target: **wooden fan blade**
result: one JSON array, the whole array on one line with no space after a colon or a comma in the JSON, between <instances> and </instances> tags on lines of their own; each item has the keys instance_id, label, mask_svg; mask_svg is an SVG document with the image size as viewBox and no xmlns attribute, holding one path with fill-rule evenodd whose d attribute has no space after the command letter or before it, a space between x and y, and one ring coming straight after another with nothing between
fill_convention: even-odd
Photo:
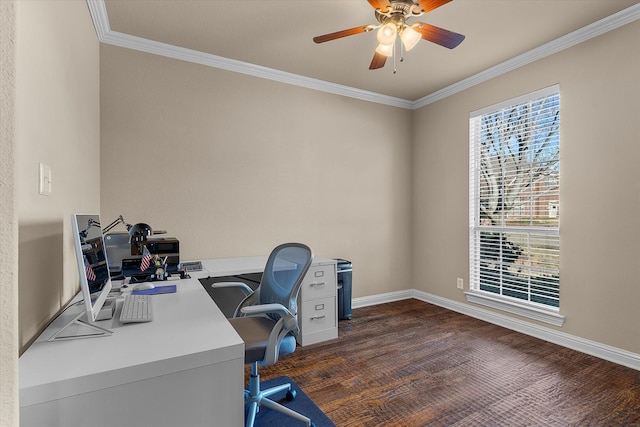
<instances>
[{"instance_id":1,"label":"wooden fan blade","mask_svg":"<svg viewBox=\"0 0 640 427\"><path fill-rule=\"evenodd\" d=\"M314 37L313 40L316 43L321 43L333 40L344 37L358 34L370 31L371 26L360 26L340 31L319 36Z\"/></svg>"},{"instance_id":2,"label":"wooden fan blade","mask_svg":"<svg viewBox=\"0 0 640 427\"><path fill-rule=\"evenodd\" d=\"M419 7L423 13L426 13L431 11L453 0L419 0L418 3Z\"/></svg>"},{"instance_id":3,"label":"wooden fan blade","mask_svg":"<svg viewBox=\"0 0 640 427\"><path fill-rule=\"evenodd\" d=\"M377 10L378 9L383 12L388 12L388 7L391 6L389 0L368 0L368 1L373 8Z\"/></svg>"},{"instance_id":4,"label":"wooden fan blade","mask_svg":"<svg viewBox=\"0 0 640 427\"><path fill-rule=\"evenodd\" d=\"M423 39L433 42L447 48L452 49L459 45L465 38L465 36L451 31L447 30L428 24L421 22L412 25L413 29L421 34Z\"/></svg>"},{"instance_id":5,"label":"wooden fan blade","mask_svg":"<svg viewBox=\"0 0 640 427\"><path fill-rule=\"evenodd\" d=\"M371 70L382 68L385 64L387 59L387 57L376 52L375 52L369 68Z\"/></svg>"}]
</instances>

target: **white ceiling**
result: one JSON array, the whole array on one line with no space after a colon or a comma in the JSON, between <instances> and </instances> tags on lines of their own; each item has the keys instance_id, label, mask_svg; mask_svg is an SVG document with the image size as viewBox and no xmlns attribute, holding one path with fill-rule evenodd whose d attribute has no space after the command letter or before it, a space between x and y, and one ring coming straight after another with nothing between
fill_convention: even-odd
<instances>
[{"instance_id":1,"label":"white ceiling","mask_svg":"<svg viewBox=\"0 0 640 427\"><path fill-rule=\"evenodd\" d=\"M373 9L365 0L89 0L90 9L97 5L103 8L102 23L106 34L128 39L127 43L111 43L132 46L131 36L193 50L208 55L218 61L232 60L234 66L249 67L254 75L287 74L285 80L302 76L308 81L318 80L345 87L415 102L459 83L506 64L513 66L516 57L522 63L534 53L547 49L552 53L566 46L571 36L579 33L584 40L599 27L601 33L611 28L610 21L625 23L640 18L640 0L455 0L419 18L412 18L463 34L467 37L458 48L451 50L423 40L411 51L405 54L405 62L396 62L397 74L393 73L394 61L390 58L384 68L372 71L368 67L377 43L375 32L364 33L316 45L311 39L315 36L376 22ZM92 10L95 23L97 14Z\"/></svg>"}]
</instances>

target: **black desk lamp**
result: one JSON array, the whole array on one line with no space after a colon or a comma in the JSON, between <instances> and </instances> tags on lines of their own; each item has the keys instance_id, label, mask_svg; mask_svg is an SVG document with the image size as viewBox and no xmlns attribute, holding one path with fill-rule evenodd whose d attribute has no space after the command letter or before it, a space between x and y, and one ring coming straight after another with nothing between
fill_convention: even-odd
<instances>
[{"instance_id":1,"label":"black desk lamp","mask_svg":"<svg viewBox=\"0 0 640 427\"><path fill-rule=\"evenodd\" d=\"M102 233L105 234L112 229L117 225L121 223L124 224L128 231L130 231L132 227L132 225L125 222L122 215L119 215L118 218L108 225L102 230Z\"/></svg>"}]
</instances>

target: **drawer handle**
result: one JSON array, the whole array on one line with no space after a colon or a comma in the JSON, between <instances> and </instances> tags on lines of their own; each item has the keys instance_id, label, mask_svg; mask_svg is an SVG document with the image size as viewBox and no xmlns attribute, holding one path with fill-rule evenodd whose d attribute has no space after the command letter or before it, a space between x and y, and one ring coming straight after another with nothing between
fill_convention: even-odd
<instances>
[{"instance_id":1,"label":"drawer handle","mask_svg":"<svg viewBox=\"0 0 640 427\"><path fill-rule=\"evenodd\" d=\"M322 319L326 317L326 315L315 315L317 316L313 316L309 319L313 320L317 320Z\"/></svg>"},{"instance_id":2,"label":"drawer handle","mask_svg":"<svg viewBox=\"0 0 640 427\"><path fill-rule=\"evenodd\" d=\"M318 286L322 286L326 285L326 282L321 282L315 283L315 282L310 284L311 287Z\"/></svg>"}]
</instances>

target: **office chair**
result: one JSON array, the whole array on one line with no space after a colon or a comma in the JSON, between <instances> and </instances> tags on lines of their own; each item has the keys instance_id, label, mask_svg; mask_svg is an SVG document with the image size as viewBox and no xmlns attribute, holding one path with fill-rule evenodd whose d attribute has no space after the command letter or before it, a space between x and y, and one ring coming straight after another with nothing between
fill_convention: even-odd
<instances>
[{"instance_id":1,"label":"office chair","mask_svg":"<svg viewBox=\"0 0 640 427\"><path fill-rule=\"evenodd\" d=\"M304 244L288 243L277 246L269 256L260 284L254 292L244 283L229 282L212 284L216 287L239 287L250 293L239 305L233 318L228 320L245 342L245 364L251 364L251 371L248 388L244 393L245 400L249 405L245 426L250 427L254 425L256 415L262 405L304 422L309 426L313 425L310 419L268 398L275 393L287 390L286 399L292 401L295 395L290 383L261 391L258 365L269 366L275 364L280 356L286 355L295 351L296 343L295 337L299 331L297 319L297 298L303 279L313 259L312 250Z\"/></svg>"}]
</instances>

